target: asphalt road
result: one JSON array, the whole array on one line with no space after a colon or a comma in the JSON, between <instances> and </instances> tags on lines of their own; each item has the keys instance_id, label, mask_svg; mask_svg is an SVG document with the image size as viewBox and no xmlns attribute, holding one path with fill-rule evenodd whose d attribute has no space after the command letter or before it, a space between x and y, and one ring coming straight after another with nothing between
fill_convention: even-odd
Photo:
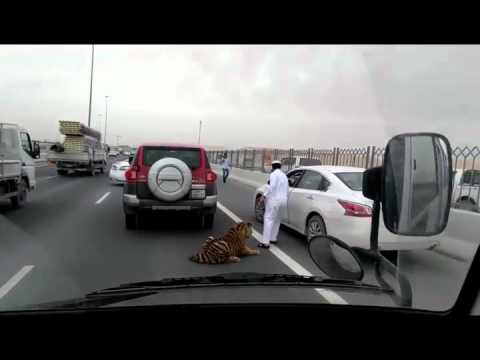
<instances>
[{"instance_id":1,"label":"asphalt road","mask_svg":"<svg viewBox=\"0 0 480 360\"><path fill-rule=\"evenodd\" d=\"M82 296L91 291L130 282L155 280L167 277L198 276L230 272L295 273L289 261L282 260L273 251L263 250L260 256L243 258L240 263L214 266L194 264L187 257L198 251L204 240L210 235L220 236L235 222L230 215L218 209L213 230L199 229L191 217L184 214L163 214L150 219L145 228L133 231L125 230L121 198L122 188L110 184L106 175L57 177L54 167L45 166L37 169L38 188L29 195L28 203L23 209L12 210L7 202L0 203L0 310L11 309L15 307ZM400 264L411 280L414 290L414 307L436 310L444 310L453 305L469 265L430 251L401 254ZM254 222L257 231L261 233L263 227L253 220L253 188L234 181L223 184L219 178L219 201L229 211L243 220ZM278 246L280 251L312 274L322 274L308 256L305 239L292 231L282 228ZM330 298L311 289L299 291L280 289L255 289L257 301L286 300L322 303L332 302ZM217 290L205 289L201 291L177 291L163 297L164 301L181 298L185 301L213 301L220 298L239 300L244 292L237 290ZM386 297L359 293L336 292L347 302L353 304L393 305Z\"/></svg>"}]
</instances>

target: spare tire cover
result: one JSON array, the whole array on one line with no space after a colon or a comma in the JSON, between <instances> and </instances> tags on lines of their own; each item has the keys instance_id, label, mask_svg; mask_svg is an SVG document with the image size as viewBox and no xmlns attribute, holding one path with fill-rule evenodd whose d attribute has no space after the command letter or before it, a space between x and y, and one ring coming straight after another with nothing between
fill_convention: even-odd
<instances>
[{"instance_id":1,"label":"spare tire cover","mask_svg":"<svg viewBox=\"0 0 480 360\"><path fill-rule=\"evenodd\" d=\"M158 199L166 201L175 201L181 199L190 191L192 182L192 176L190 168L181 160L174 158L163 158L163 159L156 161L151 167L148 174L148 185L150 190Z\"/></svg>"}]
</instances>

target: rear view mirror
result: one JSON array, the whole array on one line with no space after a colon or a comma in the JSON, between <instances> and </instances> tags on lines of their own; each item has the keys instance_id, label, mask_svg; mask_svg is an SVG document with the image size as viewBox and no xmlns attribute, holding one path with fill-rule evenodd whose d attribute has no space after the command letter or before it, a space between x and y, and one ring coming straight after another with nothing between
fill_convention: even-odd
<instances>
[{"instance_id":1,"label":"rear view mirror","mask_svg":"<svg viewBox=\"0 0 480 360\"><path fill-rule=\"evenodd\" d=\"M134 156L129 156L128 162L130 163L128 164L132 164L133 160L134 160Z\"/></svg>"},{"instance_id":2,"label":"rear view mirror","mask_svg":"<svg viewBox=\"0 0 480 360\"><path fill-rule=\"evenodd\" d=\"M387 145L385 152L382 181L382 202L384 221L385 225L390 232L401 235L418 236L431 236L441 233L447 225L450 207L452 184L452 173L451 148L448 139L441 135L428 133L419 133L394 136Z\"/></svg>"},{"instance_id":3,"label":"rear view mirror","mask_svg":"<svg viewBox=\"0 0 480 360\"><path fill-rule=\"evenodd\" d=\"M33 154L32 154L34 158L39 158L41 152L39 143L36 141L34 141L33 144Z\"/></svg>"},{"instance_id":4,"label":"rear view mirror","mask_svg":"<svg viewBox=\"0 0 480 360\"><path fill-rule=\"evenodd\" d=\"M332 278L348 280L355 280L359 281L363 278L364 272L359 259L358 258L350 247L338 239L331 236L315 236L309 243L309 253L312 259L319 268L328 276Z\"/></svg>"}]
</instances>

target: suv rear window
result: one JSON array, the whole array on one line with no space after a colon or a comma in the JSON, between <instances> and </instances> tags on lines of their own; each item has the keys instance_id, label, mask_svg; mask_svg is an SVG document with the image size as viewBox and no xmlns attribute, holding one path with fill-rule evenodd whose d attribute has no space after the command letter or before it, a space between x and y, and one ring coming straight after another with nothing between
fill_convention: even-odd
<instances>
[{"instance_id":1,"label":"suv rear window","mask_svg":"<svg viewBox=\"0 0 480 360\"><path fill-rule=\"evenodd\" d=\"M192 169L200 167L201 163L200 149L179 148L163 147L145 147L143 153L143 162L145 166L151 166L157 161L161 159L169 157L179 159L183 161Z\"/></svg>"},{"instance_id":2,"label":"suv rear window","mask_svg":"<svg viewBox=\"0 0 480 360\"><path fill-rule=\"evenodd\" d=\"M335 174L346 186L355 191L360 191L362 190L363 178L363 173L361 172L351 172L347 173L335 173Z\"/></svg>"}]
</instances>

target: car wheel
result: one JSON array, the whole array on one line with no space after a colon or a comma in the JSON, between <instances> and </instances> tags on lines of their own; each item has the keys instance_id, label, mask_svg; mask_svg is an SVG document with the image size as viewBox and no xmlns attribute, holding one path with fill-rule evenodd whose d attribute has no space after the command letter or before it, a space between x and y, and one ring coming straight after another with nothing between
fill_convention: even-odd
<instances>
[{"instance_id":1,"label":"car wheel","mask_svg":"<svg viewBox=\"0 0 480 360\"><path fill-rule=\"evenodd\" d=\"M125 214L125 225L127 229L136 229L137 227L137 215L135 214Z\"/></svg>"},{"instance_id":2,"label":"car wheel","mask_svg":"<svg viewBox=\"0 0 480 360\"><path fill-rule=\"evenodd\" d=\"M325 224L322 218L318 215L313 215L308 219L306 227L306 232L307 240L310 241L314 236L323 235L327 235L327 232Z\"/></svg>"},{"instance_id":3,"label":"car wheel","mask_svg":"<svg viewBox=\"0 0 480 360\"><path fill-rule=\"evenodd\" d=\"M264 222L265 204L265 203L262 197L260 196L258 196L255 201L255 218L257 222L262 223Z\"/></svg>"},{"instance_id":4,"label":"car wheel","mask_svg":"<svg viewBox=\"0 0 480 360\"><path fill-rule=\"evenodd\" d=\"M203 224L204 228L209 229L211 229L213 226L214 222L215 214L206 214L204 215L203 216Z\"/></svg>"},{"instance_id":5,"label":"car wheel","mask_svg":"<svg viewBox=\"0 0 480 360\"><path fill-rule=\"evenodd\" d=\"M27 200L27 184L25 180L26 179L22 179L19 185L18 192L15 196L10 198L12 206L15 208L20 208L24 206Z\"/></svg>"},{"instance_id":6,"label":"car wheel","mask_svg":"<svg viewBox=\"0 0 480 360\"><path fill-rule=\"evenodd\" d=\"M387 251L382 251L380 252L382 255L384 257L394 265L397 265L398 263L398 251L394 250L391 250Z\"/></svg>"},{"instance_id":7,"label":"car wheel","mask_svg":"<svg viewBox=\"0 0 480 360\"><path fill-rule=\"evenodd\" d=\"M464 199L457 201L457 208L469 211L478 211L478 206L472 200L468 199Z\"/></svg>"}]
</instances>

